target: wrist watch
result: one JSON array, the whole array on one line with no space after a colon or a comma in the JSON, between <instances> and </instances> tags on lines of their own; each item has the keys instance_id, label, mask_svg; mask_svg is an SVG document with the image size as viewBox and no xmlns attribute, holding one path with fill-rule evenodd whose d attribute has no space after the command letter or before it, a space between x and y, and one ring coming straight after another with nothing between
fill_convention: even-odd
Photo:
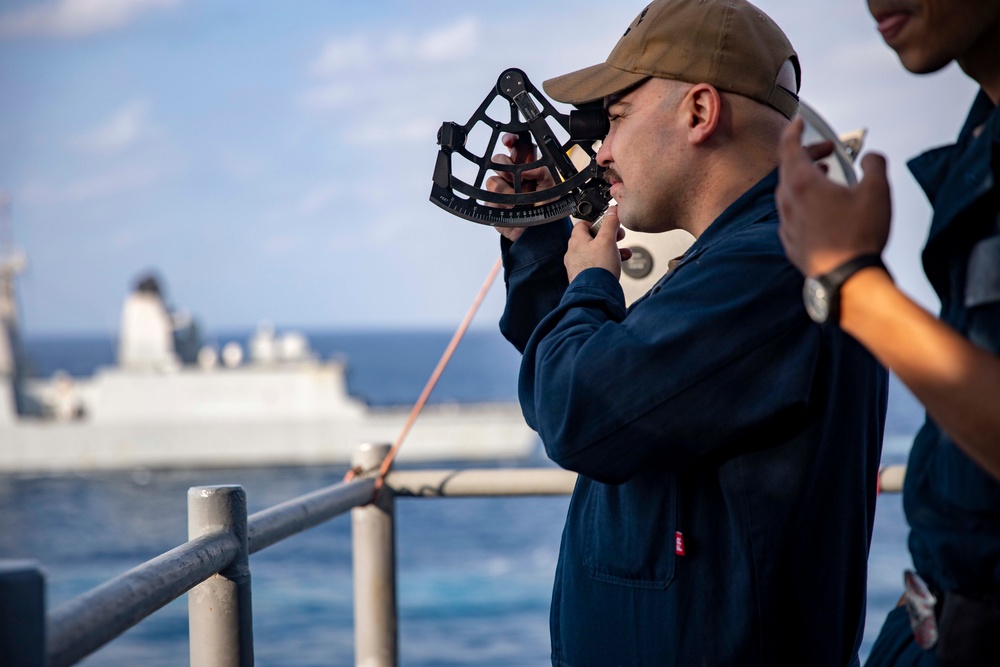
<instances>
[{"instance_id":1,"label":"wrist watch","mask_svg":"<svg viewBox=\"0 0 1000 667\"><path fill-rule=\"evenodd\" d=\"M844 263L830 271L820 276L806 278L803 289L803 298L806 310L812 320L819 323L831 322L839 324L840 308L840 290L843 284L859 270L870 267L880 267L886 269L880 255L872 253L858 256Z\"/></svg>"}]
</instances>

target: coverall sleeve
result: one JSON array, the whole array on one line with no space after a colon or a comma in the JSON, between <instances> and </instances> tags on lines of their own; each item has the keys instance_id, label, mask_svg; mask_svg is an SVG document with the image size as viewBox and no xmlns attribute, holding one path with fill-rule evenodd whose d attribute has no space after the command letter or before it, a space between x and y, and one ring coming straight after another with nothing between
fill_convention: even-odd
<instances>
[{"instance_id":1,"label":"coverall sleeve","mask_svg":"<svg viewBox=\"0 0 1000 667\"><path fill-rule=\"evenodd\" d=\"M556 308L566 290L568 282L563 260L572 228L569 218L526 229L518 240L513 243L501 236L501 249L504 262L504 278L507 291L506 307L500 321L500 332L522 353L533 331L543 318Z\"/></svg>"},{"instance_id":2,"label":"coverall sleeve","mask_svg":"<svg viewBox=\"0 0 1000 667\"><path fill-rule=\"evenodd\" d=\"M607 270L593 268L582 272L566 290L559 302L534 329L523 351L518 393L527 422L538 431L552 461L605 483L622 483L647 465L681 470L710 457L768 445L757 441L756 432L792 433L804 423L822 336L820 328L807 318L801 304L801 277L785 258L772 225L753 225L685 261L655 289L626 312L621 286Z\"/></svg>"}]
</instances>

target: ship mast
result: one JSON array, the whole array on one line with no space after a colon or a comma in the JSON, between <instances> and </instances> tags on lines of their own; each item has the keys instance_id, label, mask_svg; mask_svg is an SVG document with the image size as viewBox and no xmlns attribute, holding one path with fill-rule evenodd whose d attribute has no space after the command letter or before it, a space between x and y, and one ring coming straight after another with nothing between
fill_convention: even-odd
<instances>
[{"instance_id":1,"label":"ship mast","mask_svg":"<svg viewBox=\"0 0 1000 667\"><path fill-rule=\"evenodd\" d=\"M15 290L16 276L23 272L26 265L25 255L14 248L11 219L11 202L9 194L5 191L0 191L0 377L12 378L17 375L17 362L19 354L19 342L18 315Z\"/></svg>"}]
</instances>

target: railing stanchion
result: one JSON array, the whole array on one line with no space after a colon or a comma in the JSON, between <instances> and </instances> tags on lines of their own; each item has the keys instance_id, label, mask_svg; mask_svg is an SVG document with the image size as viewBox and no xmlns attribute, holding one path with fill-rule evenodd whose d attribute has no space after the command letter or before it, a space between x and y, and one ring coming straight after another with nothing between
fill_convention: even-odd
<instances>
[{"instance_id":1,"label":"railing stanchion","mask_svg":"<svg viewBox=\"0 0 1000 667\"><path fill-rule=\"evenodd\" d=\"M0 561L0 664L11 667L43 667L47 666L45 636L45 590L44 577L38 564L33 561Z\"/></svg>"},{"instance_id":2,"label":"railing stanchion","mask_svg":"<svg viewBox=\"0 0 1000 667\"><path fill-rule=\"evenodd\" d=\"M398 658L397 643L397 614L394 516L394 497L391 489L384 485L375 503L352 509L352 545L354 580L355 661L356 667L396 667ZM352 459L352 465L366 471L377 469L389 450L389 445L365 444L358 449Z\"/></svg>"},{"instance_id":3,"label":"railing stanchion","mask_svg":"<svg viewBox=\"0 0 1000 667\"><path fill-rule=\"evenodd\" d=\"M188 492L188 530L190 539L217 532L228 532L240 547L238 555L228 567L192 589L188 593L189 607L190 663L192 667L252 667L253 661L251 586L248 556L246 495L242 487L235 485L192 487Z\"/></svg>"}]
</instances>

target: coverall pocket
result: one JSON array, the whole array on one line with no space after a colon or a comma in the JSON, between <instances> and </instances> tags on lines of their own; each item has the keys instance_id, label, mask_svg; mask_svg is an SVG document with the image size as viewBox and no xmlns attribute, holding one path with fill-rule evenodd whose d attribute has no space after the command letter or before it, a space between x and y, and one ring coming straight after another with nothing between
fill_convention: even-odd
<instances>
[{"instance_id":1,"label":"coverall pocket","mask_svg":"<svg viewBox=\"0 0 1000 667\"><path fill-rule=\"evenodd\" d=\"M621 485L594 484L587 500L586 543L585 563L591 577L596 580L628 586L664 590L674 578L676 556L677 490L674 480L660 477L654 480L633 480Z\"/></svg>"}]
</instances>

